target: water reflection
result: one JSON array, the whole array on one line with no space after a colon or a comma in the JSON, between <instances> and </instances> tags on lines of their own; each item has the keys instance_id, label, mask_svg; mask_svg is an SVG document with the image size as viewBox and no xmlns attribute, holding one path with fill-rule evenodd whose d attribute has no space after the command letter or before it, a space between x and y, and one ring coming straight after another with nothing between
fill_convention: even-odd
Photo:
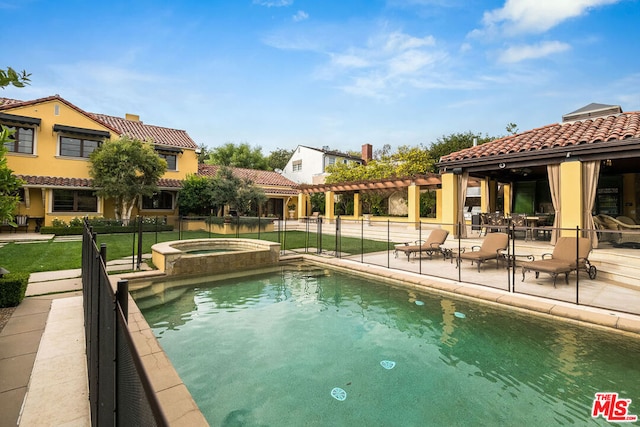
<instances>
[{"instance_id":1,"label":"water reflection","mask_svg":"<svg viewBox=\"0 0 640 427\"><path fill-rule=\"evenodd\" d=\"M452 400L478 402L478 423L497 422L496 413L515 417L525 413L539 421L566 424L588 422L590 405L596 391L616 391L629 398L640 398L640 388L636 380L640 375L636 360L640 350L639 343L568 325L559 325L543 319L427 294L323 270L284 269L278 273L220 282L154 298L167 303L155 306L139 302L145 316L172 359L194 394L200 390L204 399L232 414L246 399L265 400L274 411L287 412L286 407L280 407L272 393L260 394L267 381L284 381L277 387L290 388L299 383L301 388L285 394L302 396L319 383L322 387L328 378L341 379L339 385L378 384L393 388L394 392L410 401L430 401L435 406L449 407ZM387 358L399 362L392 375L406 375L387 385L382 378L370 379L372 366ZM385 407L356 410L359 414L378 411L410 411L402 415L409 425L412 415L421 420L419 409L406 408L403 401L394 401L397 409ZM312 394L305 403L289 402L287 407L304 408L310 406L318 410L316 397ZM205 368L208 376L200 378L209 358L225 369ZM178 337L178 328L193 331L193 338ZM240 390L237 378L255 386L250 390ZM212 382L226 385L223 392L212 391ZM262 414L247 402L246 409ZM456 317L457 312L466 313L466 319ZM367 391L358 389L361 396L367 396ZM178 365L196 364L189 369ZM187 346L188 357L181 358ZM204 336L213 342L207 345Z\"/></svg>"}]
</instances>

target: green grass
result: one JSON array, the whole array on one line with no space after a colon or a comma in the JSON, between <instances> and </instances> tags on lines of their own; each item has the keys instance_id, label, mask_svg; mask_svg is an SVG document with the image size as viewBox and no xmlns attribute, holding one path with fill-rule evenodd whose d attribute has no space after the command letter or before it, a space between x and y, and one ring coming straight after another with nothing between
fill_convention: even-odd
<instances>
[{"instance_id":1,"label":"green grass","mask_svg":"<svg viewBox=\"0 0 640 427\"><path fill-rule=\"evenodd\" d=\"M12 272L23 272L28 273L80 268L81 262L82 242L58 242L48 241L43 242L23 244L19 243L9 243L0 248L0 265ZM132 256L137 250L137 236L130 234L106 234L97 236L97 242L98 246L104 243L107 248L107 260L119 259ZM356 254L382 251L393 248L393 243L383 242L346 237L342 237L339 250L344 253ZM317 237L315 233L306 234L300 231L289 231L280 235L280 241L283 249L288 250L298 249L307 247L316 249ZM156 243L181 239L179 233L175 232L144 233L142 241L142 253L151 253L151 246ZM210 234L204 231L188 231L181 234L182 240L211 237L216 238L224 237L231 238L236 236ZM335 236L322 235L322 249L331 252L336 250ZM261 232L259 239L278 242L278 232ZM258 238L258 233L249 233L238 236L244 238Z\"/></svg>"}]
</instances>

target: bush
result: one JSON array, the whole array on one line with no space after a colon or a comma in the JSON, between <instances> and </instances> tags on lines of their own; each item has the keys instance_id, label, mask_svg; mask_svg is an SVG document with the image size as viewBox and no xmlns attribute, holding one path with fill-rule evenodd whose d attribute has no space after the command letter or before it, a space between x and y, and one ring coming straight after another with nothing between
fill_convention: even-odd
<instances>
[{"instance_id":1,"label":"bush","mask_svg":"<svg viewBox=\"0 0 640 427\"><path fill-rule=\"evenodd\" d=\"M133 223L127 227L116 223L114 224L110 224L106 223L105 225L92 225L92 229L95 233L100 234L130 233L138 231L137 225ZM40 230L40 234L55 234L56 236L79 235L83 233L83 226L77 227L68 226L64 227L44 226ZM173 231L173 226L169 225L153 224L143 223L143 232L164 231Z\"/></svg>"},{"instance_id":2,"label":"bush","mask_svg":"<svg viewBox=\"0 0 640 427\"><path fill-rule=\"evenodd\" d=\"M226 222L234 226L239 225L248 227L250 229L257 229L259 225L261 230L264 230L268 225L273 223L274 218L248 217L220 217L213 216L205 218L205 223L215 225L222 225Z\"/></svg>"},{"instance_id":3,"label":"bush","mask_svg":"<svg viewBox=\"0 0 640 427\"><path fill-rule=\"evenodd\" d=\"M13 307L19 305L22 300L24 299L28 283L29 275L28 273L9 273L4 275L4 277L0 278L0 307Z\"/></svg>"}]
</instances>

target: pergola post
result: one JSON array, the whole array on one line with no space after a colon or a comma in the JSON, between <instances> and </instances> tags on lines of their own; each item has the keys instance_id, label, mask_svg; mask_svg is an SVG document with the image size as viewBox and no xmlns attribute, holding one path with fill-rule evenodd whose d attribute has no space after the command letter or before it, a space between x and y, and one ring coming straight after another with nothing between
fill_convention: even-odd
<instances>
[{"instance_id":1,"label":"pergola post","mask_svg":"<svg viewBox=\"0 0 640 427\"><path fill-rule=\"evenodd\" d=\"M413 182L408 188L408 217L409 227L414 226L412 227L418 228L420 219L420 187Z\"/></svg>"},{"instance_id":2,"label":"pergola post","mask_svg":"<svg viewBox=\"0 0 640 427\"><path fill-rule=\"evenodd\" d=\"M457 229L456 224L457 224L458 200L458 180L460 176L453 173L444 173L441 175L442 183L442 216L443 228L447 230L454 235Z\"/></svg>"},{"instance_id":3,"label":"pergola post","mask_svg":"<svg viewBox=\"0 0 640 427\"><path fill-rule=\"evenodd\" d=\"M335 203L335 192L330 190L329 190L325 192L325 218L330 222L334 221Z\"/></svg>"},{"instance_id":4,"label":"pergola post","mask_svg":"<svg viewBox=\"0 0 640 427\"><path fill-rule=\"evenodd\" d=\"M579 160L564 162L560 164L560 227L565 230L561 230L560 236L575 236L575 227L583 228L582 187L582 166Z\"/></svg>"},{"instance_id":5,"label":"pergola post","mask_svg":"<svg viewBox=\"0 0 640 427\"><path fill-rule=\"evenodd\" d=\"M300 218L309 216L308 209L308 202L309 196L303 193L299 193L298 196L298 201L297 205L298 211L298 217Z\"/></svg>"},{"instance_id":6,"label":"pergola post","mask_svg":"<svg viewBox=\"0 0 640 427\"><path fill-rule=\"evenodd\" d=\"M362 213L362 205L361 201L360 194L361 193L357 192L355 193L354 194L354 212L353 214L356 219L360 217Z\"/></svg>"}]
</instances>

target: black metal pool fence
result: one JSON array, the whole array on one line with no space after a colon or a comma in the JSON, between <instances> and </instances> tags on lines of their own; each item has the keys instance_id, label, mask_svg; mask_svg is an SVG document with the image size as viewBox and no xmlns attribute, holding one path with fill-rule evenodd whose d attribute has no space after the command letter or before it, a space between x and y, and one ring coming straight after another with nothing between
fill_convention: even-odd
<instances>
[{"instance_id":1,"label":"black metal pool fence","mask_svg":"<svg viewBox=\"0 0 640 427\"><path fill-rule=\"evenodd\" d=\"M367 264L499 289L512 293L525 294L582 305L636 314L640 314L640 277L637 286L623 283L624 277L615 280L598 270L616 268L616 262L626 263L625 268L637 261L640 272L640 250L637 257L630 256L624 261L616 259L606 261L606 267L597 260L591 264L595 269L580 269L569 274L567 282L563 273L555 281L544 273L532 284L534 273L522 274L522 263L533 259L540 260L543 253L551 253L554 248L549 241L554 228L548 226L542 227L506 225L493 225L486 227L479 225L425 222L409 223L405 218L391 219L351 219L336 217L330 221L321 216L288 220L261 217L249 219L238 217L212 219L212 217L154 217L137 218L138 223L173 224L173 232L169 233L148 228L132 237L132 268L138 268L142 259L141 239L153 243L170 239L181 240L207 237L254 238L280 242L282 254L306 253L326 257L343 258ZM581 237L593 232L597 234L601 243L612 256L617 256L622 249L632 253L632 248L640 248L640 231L620 231L573 228L555 229L557 235ZM496 259L485 262L479 272L469 261L461 260L459 254L471 250L473 245L481 245L486 236L496 232L502 232L508 235L507 249ZM431 231L437 228L452 230L443 246L444 250L432 257L426 253L418 252L409 258L396 250L397 245L414 244L425 241ZM226 234L216 233L215 222L226 223ZM462 238L459 231L464 225L467 237ZM197 222L201 228L193 228ZM638 241L637 245L628 242Z\"/></svg>"},{"instance_id":2,"label":"black metal pool fence","mask_svg":"<svg viewBox=\"0 0 640 427\"><path fill-rule=\"evenodd\" d=\"M106 246L97 247L94 234L85 220L83 239L82 268L83 298L85 336L91 418L91 426L125 426L129 425L162 426L168 425L160 408L154 392L142 366L142 362L133 344L127 325L127 309L128 293L126 280L119 282L117 293L112 289L106 269Z\"/></svg>"}]
</instances>

